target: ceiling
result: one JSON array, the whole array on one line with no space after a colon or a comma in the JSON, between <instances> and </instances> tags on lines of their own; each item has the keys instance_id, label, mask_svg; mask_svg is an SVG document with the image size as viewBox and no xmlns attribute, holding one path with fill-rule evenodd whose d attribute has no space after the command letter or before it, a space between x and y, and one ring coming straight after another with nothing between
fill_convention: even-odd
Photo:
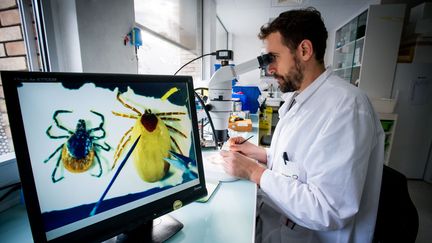
<instances>
[{"instance_id":1,"label":"ceiling","mask_svg":"<svg viewBox=\"0 0 432 243\"><path fill-rule=\"evenodd\" d=\"M234 35L249 36L256 36L261 26L269 21L269 19L277 17L280 13L293 8L305 7L312 6L321 12L328 31L333 30L341 26L351 18L358 14L361 9L365 9L368 4L376 4L380 2L379 0L303 0L302 4L293 3L301 0L215 0L217 14L229 32Z\"/></svg>"}]
</instances>

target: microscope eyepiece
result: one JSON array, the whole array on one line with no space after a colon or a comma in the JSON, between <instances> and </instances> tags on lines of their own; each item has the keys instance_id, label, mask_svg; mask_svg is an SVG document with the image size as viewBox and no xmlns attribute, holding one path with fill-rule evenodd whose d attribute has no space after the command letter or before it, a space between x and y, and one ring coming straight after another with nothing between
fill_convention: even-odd
<instances>
[{"instance_id":1,"label":"microscope eyepiece","mask_svg":"<svg viewBox=\"0 0 432 243\"><path fill-rule=\"evenodd\" d=\"M274 61L274 57L273 54L268 53L257 57L259 63L259 67L262 69L266 67L268 65Z\"/></svg>"}]
</instances>

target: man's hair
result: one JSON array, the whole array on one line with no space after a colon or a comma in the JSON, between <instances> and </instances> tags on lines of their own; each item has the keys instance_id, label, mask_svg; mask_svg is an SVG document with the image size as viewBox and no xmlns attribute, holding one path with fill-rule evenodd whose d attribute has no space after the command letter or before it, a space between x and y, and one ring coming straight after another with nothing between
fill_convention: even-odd
<instances>
[{"instance_id":1,"label":"man's hair","mask_svg":"<svg viewBox=\"0 0 432 243\"><path fill-rule=\"evenodd\" d=\"M326 46L326 42L328 35L327 31L320 13L314 7L309 7L304 9L299 9L287 11L282 13L275 19L272 22L261 27L258 37L262 40L268 37L272 33L279 32L283 38L283 44L293 51L297 48L301 41L307 39L311 41L315 53L315 57L319 63L324 63L324 57Z\"/></svg>"}]
</instances>

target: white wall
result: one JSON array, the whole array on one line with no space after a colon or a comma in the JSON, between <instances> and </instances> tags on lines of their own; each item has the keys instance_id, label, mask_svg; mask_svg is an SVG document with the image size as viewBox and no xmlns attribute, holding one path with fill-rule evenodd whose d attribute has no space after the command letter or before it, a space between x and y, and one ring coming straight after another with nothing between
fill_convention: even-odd
<instances>
[{"instance_id":1,"label":"white wall","mask_svg":"<svg viewBox=\"0 0 432 243\"><path fill-rule=\"evenodd\" d=\"M252 36L238 36L233 33L233 43L232 48L234 53L234 57L233 64L240 64L255 58L260 55L263 48L263 43L256 35ZM260 72L258 68L257 69L241 75L239 77L239 82L237 85L247 86L248 85L258 85L260 80Z\"/></svg>"},{"instance_id":2,"label":"white wall","mask_svg":"<svg viewBox=\"0 0 432 243\"><path fill-rule=\"evenodd\" d=\"M211 53L211 52L215 51L216 45L216 5L214 0L204 0L203 3L203 54ZM215 59L212 55L211 57L204 57L203 62L203 80L209 80L214 71L214 64L216 63ZM204 85L199 85L202 86Z\"/></svg>"},{"instance_id":3,"label":"white wall","mask_svg":"<svg viewBox=\"0 0 432 243\"><path fill-rule=\"evenodd\" d=\"M82 59L83 71L88 72L128 73L137 73L137 62L134 47L129 44L124 45L123 41L123 37L131 31L135 23L134 12L134 0L95 0L91 1L85 0L76 0L77 15Z\"/></svg>"},{"instance_id":4,"label":"white wall","mask_svg":"<svg viewBox=\"0 0 432 243\"><path fill-rule=\"evenodd\" d=\"M49 45L50 51L50 60L52 64L52 71L79 72L130 73L137 73L137 63L134 47L129 45L123 45L123 38L132 28L134 24L134 0L128 0L119 1L115 0L52 0L50 12L47 11L46 21L48 26L47 36L53 45Z\"/></svg>"},{"instance_id":5,"label":"white wall","mask_svg":"<svg viewBox=\"0 0 432 243\"><path fill-rule=\"evenodd\" d=\"M73 72L82 72L81 52L77 19L75 1L63 0L56 1L51 1L51 11L53 22L53 27L55 35L55 52L50 52L50 55L53 66L52 65L53 70L51 71L61 70ZM53 58L57 55L57 59Z\"/></svg>"}]
</instances>

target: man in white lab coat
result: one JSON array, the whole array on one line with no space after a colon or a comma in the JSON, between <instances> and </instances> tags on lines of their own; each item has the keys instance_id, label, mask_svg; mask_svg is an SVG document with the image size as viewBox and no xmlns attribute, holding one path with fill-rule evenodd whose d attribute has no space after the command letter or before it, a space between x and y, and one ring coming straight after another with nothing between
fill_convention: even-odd
<instances>
[{"instance_id":1,"label":"man in white lab coat","mask_svg":"<svg viewBox=\"0 0 432 243\"><path fill-rule=\"evenodd\" d=\"M323 60L326 46L327 32L319 12L312 8L284 12L269 24L262 27L259 36L265 42L268 53L274 58L267 70L277 78L285 103L278 109L280 118L273 135L270 148L265 149L247 142L240 144L245 138L237 137L229 139L230 151L220 151L226 163L224 167L226 172L232 175L248 179L258 184L260 188L257 209L256 242L321 242L336 243L349 242L364 243L372 241L377 213L384 157L384 134L378 118L364 92L333 74L331 70L325 68Z\"/></svg>"}]
</instances>

